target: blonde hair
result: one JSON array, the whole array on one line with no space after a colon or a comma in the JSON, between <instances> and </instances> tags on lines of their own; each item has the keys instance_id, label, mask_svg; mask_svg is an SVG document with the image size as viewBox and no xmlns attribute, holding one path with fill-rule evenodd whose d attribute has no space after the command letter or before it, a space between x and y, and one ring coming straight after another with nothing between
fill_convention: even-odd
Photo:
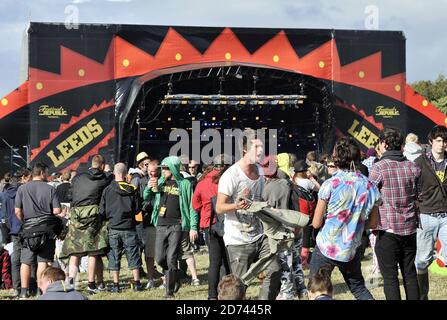
<instances>
[{"instance_id":1,"label":"blonde hair","mask_svg":"<svg viewBox=\"0 0 447 320\"><path fill-rule=\"evenodd\" d=\"M319 171L315 163L313 163L309 166L308 170L313 176L319 178Z\"/></svg>"},{"instance_id":2,"label":"blonde hair","mask_svg":"<svg viewBox=\"0 0 447 320\"><path fill-rule=\"evenodd\" d=\"M418 137L417 135L413 133L409 133L406 137L405 142L406 144L411 143L418 143Z\"/></svg>"}]
</instances>

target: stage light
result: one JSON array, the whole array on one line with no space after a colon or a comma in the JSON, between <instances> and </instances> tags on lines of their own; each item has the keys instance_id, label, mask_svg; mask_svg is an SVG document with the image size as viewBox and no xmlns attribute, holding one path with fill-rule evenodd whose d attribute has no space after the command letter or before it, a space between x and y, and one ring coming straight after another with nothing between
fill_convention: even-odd
<instances>
[{"instance_id":1,"label":"stage light","mask_svg":"<svg viewBox=\"0 0 447 320\"><path fill-rule=\"evenodd\" d=\"M292 138L292 134L289 134L289 138Z\"/></svg>"},{"instance_id":2,"label":"stage light","mask_svg":"<svg viewBox=\"0 0 447 320\"><path fill-rule=\"evenodd\" d=\"M197 118L193 117L191 119L192 121L196 121L194 120Z\"/></svg>"},{"instance_id":3,"label":"stage light","mask_svg":"<svg viewBox=\"0 0 447 320\"><path fill-rule=\"evenodd\" d=\"M236 117L233 117L232 120L235 121L236 119Z\"/></svg>"},{"instance_id":4,"label":"stage light","mask_svg":"<svg viewBox=\"0 0 447 320\"><path fill-rule=\"evenodd\" d=\"M259 120L259 116L256 116L256 120Z\"/></svg>"},{"instance_id":5,"label":"stage light","mask_svg":"<svg viewBox=\"0 0 447 320\"><path fill-rule=\"evenodd\" d=\"M312 133L312 137L315 137L315 133Z\"/></svg>"},{"instance_id":6,"label":"stage light","mask_svg":"<svg viewBox=\"0 0 447 320\"><path fill-rule=\"evenodd\" d=\"M284 123L284 120L281 120L281 123Z\"/></svg>"},{"instance_id":7,"label":"stage light","mask_svg":"<svg viewBox=\"0 0 447 320\"><path fill-rule=\"evenodd\" d=\"M205 115L207 113L204 111L203 110L202 115Z\"/></svg>"},{"instance_id":8,"label":"stage light","mask_svg":"<svg viewBox=\"0 0 447 320\"><path fill-rule=\"evenodd\" d=\"M216 119L216 117L212 117L212 120L215 121Z\"/></svg>"},{"instance_id":9,"label":"stage light","mask_svg":"<svg viewBox=\"0 0 447 320\"><path fill-rule=\"evenodd\" d=\"M171 117L168 117L167 121L171 121Z\"/></svg>"}]
</instances>

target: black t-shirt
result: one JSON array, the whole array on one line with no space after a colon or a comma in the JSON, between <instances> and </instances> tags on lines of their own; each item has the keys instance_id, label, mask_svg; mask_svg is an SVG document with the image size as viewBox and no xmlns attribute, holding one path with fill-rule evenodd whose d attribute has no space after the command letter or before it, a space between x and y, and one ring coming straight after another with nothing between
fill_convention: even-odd
<instances>
[{"instance_id":1,"label":"black t-shirt","mask_svg":"<svg viewBox=\"0 0 447 320\"><path fill-rule=\"evenodd\" d=\"M447 159L443 159L442 161L438 162L434 161L435 172L437 176L441 182L444 182L445 176L446 163Z\"/></svg>"},{"instance_id":2,"label":"black t-shirt","mask_svg":"<svg viewBox=\"0 0 447 320\"><path fill-rule=\"evenodd\" d=\"M158 225L161 226L174 225L181 224L181 216L179 198L179 190L177 182L174 180L168 180L164 185L160 199L160 205L158 221Z\"/></svg>"},{"instance_id":3,"label":"black t-shirt","mask_svg":"<svg viewBox=\"0 0 447 320\"><path fill-rule=\"evenodd\" d=\"M61 203L70 203L72 199L70 190L71 184L68 182L64 182L56 187L56 194L58 198Z\"/></svg>"}]
</instances>

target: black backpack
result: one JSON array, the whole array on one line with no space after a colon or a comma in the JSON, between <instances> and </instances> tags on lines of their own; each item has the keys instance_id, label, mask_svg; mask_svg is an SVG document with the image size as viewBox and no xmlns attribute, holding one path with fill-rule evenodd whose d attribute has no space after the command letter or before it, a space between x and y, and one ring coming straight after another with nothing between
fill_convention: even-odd
<instances>
[{"instance_id":1,"label":"black backpack","mask_svg":"<svg viewBox=\"0 0 447 320\"><path fill-rule=\"evenodd\" d=\"M225 218L223 214L217 214L215 210L216 206L217 198L217 196L215 196L211 198L211 212L210 223L209 232L212 233L212 232L217 235L221 237L223 237L224 233L224 220ZM216 223L213 224L214 217L216 217Z\"/></svg>"}]
</instances>

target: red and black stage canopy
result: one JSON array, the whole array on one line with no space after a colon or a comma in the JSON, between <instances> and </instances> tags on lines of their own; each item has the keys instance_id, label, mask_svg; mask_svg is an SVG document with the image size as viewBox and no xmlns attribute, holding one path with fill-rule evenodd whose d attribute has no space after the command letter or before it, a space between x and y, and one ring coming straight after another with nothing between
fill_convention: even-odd
<instances>
[{"instance_id":1,"label":"red and black stage canopy","mask_svg":"<svg viewBox=\"0 0 447 320\"><path fill-rule=\"evenodd\" d=\"M44 23L31 23L28 30L28 80L0 100L0 135L12 145L31 145L31 161L44 161L57 171L68 167L75 169L87 163L91 155L99 152L113 162L122 147L124 117L131 113L135 94L131 91L141 87L145 82L163 75L180 71L243 65L285 71L314 78L327 85L334 101L334 124L337 134L354 136L365 150L377 142L378 131L387 125L400 127L405 133L414 132L424 139L429 129L435 124L446 124L446 117L424 98L413 91L405 80L405 40L403 32L311 29L271 29L122 25L103 25L81 24L78 29L67 29L64 24Z\"/></svg>"}]
</instances>

